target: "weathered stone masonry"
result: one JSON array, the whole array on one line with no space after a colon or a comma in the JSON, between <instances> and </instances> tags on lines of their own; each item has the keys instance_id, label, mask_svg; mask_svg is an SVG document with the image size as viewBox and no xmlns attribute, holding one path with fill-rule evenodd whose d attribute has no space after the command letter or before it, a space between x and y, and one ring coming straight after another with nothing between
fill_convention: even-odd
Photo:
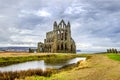
<instances>
[{"instance_id":1,"label":"weathered stone masonry","mask_svg":"<svg viewBox=\"0 0 120 80\"><path fill-rule=\"evenodd\" d=\"M37 52L44 52L59 53L76 53L76 46L74 41L71 36L71 26L69 21L67 24L63 21L65 20L61 20L61 21L58 25L56 21L54 22L53 27L53 31L47 32L46 35L46 39L44 39L44 43L40 42L38 43L38 47Z\"/></svg>"}]
</instances>

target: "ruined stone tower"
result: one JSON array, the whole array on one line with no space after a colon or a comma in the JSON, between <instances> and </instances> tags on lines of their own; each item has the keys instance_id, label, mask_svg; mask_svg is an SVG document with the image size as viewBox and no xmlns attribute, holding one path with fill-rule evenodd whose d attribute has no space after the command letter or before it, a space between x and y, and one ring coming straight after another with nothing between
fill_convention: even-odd
<instances>
[{"instance_id":1,"label":"ruined stone tower","mask_svg":"<svg viewBox=\"0 0 120 80\"><path fill-rule=\"evenodd\" d=\"M69 21L67 24L63 21L65 20L61 20L61 21L58 25L56 21L54 22L53 27L53 31L47 32L46 35L46 39L44 39L44 43L40 42L38 43L38 47L37 51L40 52L44 52L59 53L76 53L76 46L74 41L71 36L71 26Z\"/></svg>"}]
</instances>

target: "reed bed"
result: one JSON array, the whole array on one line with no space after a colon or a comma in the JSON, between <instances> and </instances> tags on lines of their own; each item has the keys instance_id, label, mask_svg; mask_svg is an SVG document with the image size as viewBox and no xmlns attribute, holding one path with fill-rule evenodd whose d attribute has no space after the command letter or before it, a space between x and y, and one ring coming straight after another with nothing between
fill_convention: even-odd
<instances>
[{"instance_id":1,"label":"reed bed","mask_svg":"<svg viewBox=\"0 0 120 80\"><path fill-rule=\"evenodd\" d=\"M30 70L26 70L11 72L13 71L5 72L0 72L0 80L13 80L17 78L22 78L22 79L26 77L27 76L41 76L50 77L52 74L54 70L50 69L47 69L44 71L40 69L28 69Z\"/></svg>"}]
</instances>

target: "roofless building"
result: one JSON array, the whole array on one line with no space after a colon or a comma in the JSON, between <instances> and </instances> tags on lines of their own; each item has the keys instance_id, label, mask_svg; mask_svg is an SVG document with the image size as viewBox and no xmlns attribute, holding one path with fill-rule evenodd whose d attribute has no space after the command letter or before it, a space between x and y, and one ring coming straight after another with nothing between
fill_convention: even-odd
<instances>
[{"instance_id":1,"label":"roofless building","mask_svg":"<svg viewBox=\"0 0 120 80\"><path fill-rule=\"evenodd\" d=\"M65 20L61 20L61 21L58 25L56 21L54 22L53 27L53 31L47 32L46 35L46 39L44 39L44 43L40 42L39 41L37 51L40 52L44 52L59 53L76 53L76 46L74 41L71 36L71 26L69 21L67 24L63 21Z\"/></svg>"}]
</instances>

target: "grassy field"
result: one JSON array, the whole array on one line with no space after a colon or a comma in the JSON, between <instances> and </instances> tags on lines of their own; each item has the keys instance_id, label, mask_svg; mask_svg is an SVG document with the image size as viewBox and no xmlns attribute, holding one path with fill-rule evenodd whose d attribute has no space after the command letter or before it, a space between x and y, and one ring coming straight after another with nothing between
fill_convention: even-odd
<instances>
[{"instance_id":1,"label":"grassy field","mask_svg":"<svg viewBox=\"0 0 120 80\"><path fill-rule=\"evenodd\" d=\"M111 59L115 60L120 61L120 54L114 54L110 53L112 54L108 54L108 57Z\"/></svg>"},{"instance_id":2,"label":"grassy field","mask_svg":"<svg viewBox=\"0 0 120 80\"><path fill-rule=\"evenodd\" d=\"M92 54L86 55L87 54L82 55L84 54L78 56L88 56L86 57L90 58L85 61L80 61L78 64L78 66L71 68L73 69L68 70L64 70L58 73L54 74L53 73L50 77L38 76L36 75L32 76L28 76L23 79L19 78L14 80L120 80L120 55L114 54ZM19 54L16 54L18 59L19 57L25 57L36 56L49 55L47 54L21 54L23 55ZM69 56L75 56L75 54L48 54L51 55L56 55L60 58L65 58ZM17 57L11 54L9 56L7 54L7 57L10 57L8 58L15 57ZM0 57L1 58L6 57L2 55L2 57Z\"/></svg>"},{"instance_id":3,"label":"grassy field","mask_svg":"<svg viewBox=\"0 0 120 80\"><path fill-rule=\"evenodd\" d=\"M27 77L24 79L15 79L18 80L120 80L120 62L118 61L112 60L110 57L109 59L110 55L115 55L113 54L93 54L90 56L92 56L91 58L84 62L80 64L79 65L79 66L72 69L68 71L63 71L59 73L55 74L54 74L50 77L37 76L33 76ZM119 56L118 54L117 56Z\"/></svg>"}]
</instances>

